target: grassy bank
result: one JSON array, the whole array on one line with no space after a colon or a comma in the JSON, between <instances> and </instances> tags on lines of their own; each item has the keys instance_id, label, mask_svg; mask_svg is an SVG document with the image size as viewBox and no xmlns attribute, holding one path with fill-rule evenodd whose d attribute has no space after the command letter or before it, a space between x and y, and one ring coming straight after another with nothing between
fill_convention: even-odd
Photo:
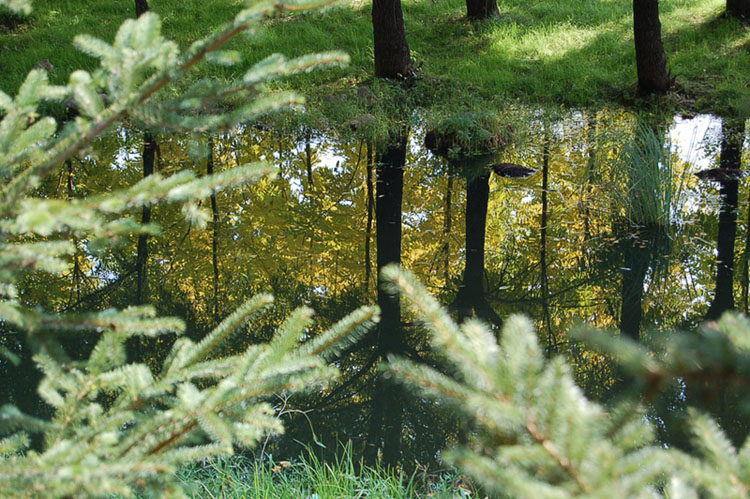
<instances>
[{"instance_id":1,"label":"grassy bank","mask_svg":"<svg viewBox=\"0 0 750 499\"><path fill-rule=\"evenodd\" d=\"M179 477L193 497L309 498L324 499L355 498L409 498L430 497L434 498L473 497L473 485L463 477L451 472L416 472L410 475L373 468L355 466L350 454L344 451L339 459L332 463L321 463L312 454L293 462L283 461L262 464L240 456L210 460L181 471Z\"/></svg>"},{"instance_id":2,"label":"grassy bank","mask_svg":"<svg viewBox=\"0 0 750 499\"><path fill-rule=\"evenodd\" d=\"M457 108L469 106L498 108L511 100L528 105L597 106L607 103L629 103L634 99L636 82L630 3L609 0L516 2L511 0L499 0L500 17L492 21L472 24L465 19L463 0L404 0L406 27L412 55L424 76L413 93L421 95L419 106ZM681 109L720 112L746 110L750 80L750 29L738 21L722 16L724 0L661 0L661 19L669 66L681 89L667 99ZM295 56L313 51L341 49L351 54L352 62L348 68L314 73L285 82L311 97L312 102L325 103L324 96L340 94L362 84L379 87L372 82L372 28L370 22L370 2L344 1L328 9L270 21L259 35L232 42L246 58L242 66L231 69L205 66L198 71L220 77L239 71L275 51ZM52 79L62 82L74 68L92 68L95 61L71 48L74 35L84 32L109 40L124 19L134 15L132 1L35 0L35 14L27 21L4 31L0 37L0 89L13 93L29 70L38 60L47 59L56 67ZM235 0L215 0L207 10L202 2L178 0L151 0L151 8L162 16L165 35L178 41L182 47L231 17L237 9ZM390 89L376 88L386 97Z\"/></svg>"}]
</instances>

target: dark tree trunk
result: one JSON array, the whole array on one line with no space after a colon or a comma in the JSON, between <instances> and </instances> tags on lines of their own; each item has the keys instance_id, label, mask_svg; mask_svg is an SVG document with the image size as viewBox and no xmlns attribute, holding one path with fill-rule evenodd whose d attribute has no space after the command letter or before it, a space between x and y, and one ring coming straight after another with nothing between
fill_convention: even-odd
<instances>
[{"instance_id":1,"label":"dark tree trunk","mask_svg":"<svg viewBox=\"0 0 750 499\"><path fill-rule=\"evenodd\" d=\"M499 15L499 11L497 5L496 0L466 0L467 12L467 18L475 20L481 20L490 18Z\"/></svg>"},{"instance_id":2,"label":"dark tree trunk","mask_svg":"<svg viewBox=\"0 0 750 499\"><path fill-rule=\"evenodd\" d=\"M137 279L136 304L140 305L145 303L147 299L147 295L148 277L147 273L148 259L148 236L144 234L138 236L137 247L136 269ZM143 163L143 176L145 178L153 174L157 146L153 136L148 132L144 132ZM141 225L149 224L151 219L151 206L144 206L142 210Z\"/></svg>"},{"instance_id":3,"label":"dark tree trunk","mask_svg":"<svg viewBox=\"0 0 750 499\"><path fill-rule=\"evenodd\" d=\"M596 164L596 135L597 123L596 112L589 120L588 127L587 145L588 151L588 159L586 172L585 197L583 200L584 208L584 242L588 242L591 238L590 209L590 204L592 195Z\"/></svg>"},{"instance_id":4,"label":"dark tree trunk","mask_svg":"<svg viewBox=\"0 0 750 499\"><path fill-rule=\"evenodd\" d=\"M314 187L314 183L312 165L313 161L312 161L311 138L311 134L312 133L308 132L305 138L305 157L307 173L307 178L310 190Z\"/></svg>"},{"instance_id":5,"label":"dark tree trunk","mask_svg":"<svg viewBox=\"0 0 750 499\"><path fill-rule=\"evenodd\" d=\"M746 228L744 250L742 260L743 264L742 273L742 297L743 311L747 316L749 305L749 295L748 290L750 282L750 189L748 189L748 202L747 204L748 208Z\"/></svg>"},{"instance_id":6,"label":"dark tree trunk","mask_svg":"<svg viewBox=\"0 0 750 499\"><path fill-rule=\"evenodd\" d=\"M219 307L219 270L218 255L219 233L220 218L217 203L216 194L212 193L210 197L212 216L212 255L213 277L213 300L212 309L214 320L218 323L220 314ZM208 142L208 146L209 152L207 160L207 175L212 175L214 172L214 144L213 137L209 137Z\"/></svg>"},{"instance_id":7,"label":"dark tree trunk","mask_svg":"<svg viewBox=\"0 0 750 499\"><path fill-rule=\"evenodd\" d=\"M541 235L540 267L541 275L541 299L545 326L547 330L547 338L548 352L557 352L558 348L557 339L552 330L550 309L549 302L549 286L547 260L547 231L549 211L548 201L549 175L550 138L547 131L543 148L542 204L541 227L540 231Z\"/></svg>"},{"instance_id":8,"label":"dark tree trunk","mask_svg":"<svg viewBox=\"0 0 750 499\"><path fill-rule=\"evenodd\" d=\"M646 228L642 230L631 226L628 236L621 243L623 247L623 257L622 298L620 318L620 328L621 334L639 342L642 317L642 304L645 279L649 269L655 245L652 230L659 230Z\"/></svg>"},{"instance_id":9,"label":"dark tree trunk","mask_svg":"<svg viewBox=\"0 0 750 499\"><path fill-rule=\"evenodd\" d=\"M633 0L635 50L639 92L644 95L665 92L672 84L672 79L667 70L667 62L661 36L661 26L659 18L659 9L658 0Z\"/></svg>"},{"instance_id":10,"label":"dark tree trunk","mask_svg":"<svg viewBox=\"0 0 750 499\"><path fill-rule=\"evenodd\" d=\"M400 0L373 0L372 13L374 40L375 76L382 78L393 78L393 79L410 77L413 73L413 68L410 56L410 52L405 31L402 9Z\"/></svg>"},{"instance_id":11,"label":"dark tree trunk","mask_svg":"<svg viewBox=\"0 0 750 499\"><path fill-rule=\"evenodd\" d=\"M722 180L720 188L721 203L718 223L717 260L717 272L715 296L706 315L707 320L718 319L724 312L734 308L733 283L733 273L738 201L738 180ZM694 405L699 404L705 410L711 413L734 446L739 448L746 440L750 431L750 421L742 408L747 397L744 383L709 383L694 381L686 385L687 404ZM722 128L722 137L720 159L720 168L740 169L745 130L745 120L732 122L725 119Z\"/></svg>"},{"instance_id":12,"label":"dark tree trunk","mask_svg":"<svg viewBox=\"0 0 750 499\"><path fill-rule=\"evenodd\" d=\"M136 17L139 17L146 12L149 11L149 5L147 0L135 0L135 5Z\"/></svg>"},{"instance_id":13,"label":"dark tree trunk","mask_svg":"<svg viewBox=\"0 0 750 499\"><path fill-rule=\"evenodd\" d=\"M444 242L443 246L441 250L444 256L444 278L446 288L449 284L450 280L450 237L452 226L452 219L451 215L453 183L453 176L449 173L447 181L445 200L445 209L444 216L443 233L442 235Z\"/></svg>"},{"instance_id":14,"label":"dark tree trunk","mask_svg":"<svg viewBox=\"0 0 750 499\"><path fill-rule=\"evenodd\" d=\"M72 242L75 249L73 255L73 268L71 294L67 305L68 307L74 303L81 301L81 281L83 277L83 273L80 266L79 257L79 243L77 237L73 236ZM68 200L72 200L75 196L74 175L74 170L72 161L68 160L66 163L68 171L67 187L68 195Z\"/></svg>"},{"instance_id":15,"label":"dark tree trunk","mask_svg":"<svg viewBox=\"0 0 750 499\"><path fill-rule=\"evenodd\" d=\"M750 0L726 0L726 13L731 16L737 17L741 19L746 20L750 19Z\"/></svg>"},{"instance_id":16,"label":"dark tree trunk","mask_svg":"<svg viewBox=\"0 0 750 499\"><path fill-rule=\"evenodd\" d=\"M466 318L475 315L492 325L500 327L502 323L501 319L494 311L486 299L484 293L485 251L485 240L487 213L489 194L489 172L467 181L466 194L465 234L466 250L466 259L463 279L452 306L458 313L460 322Z\"/></svg>"},{"instance_id":17,"label":"dark tree trunk","mask_svg":"<svg viewBox=\"0 0 750 499\"><path fill-rule=\"evenodd\" d=\"M376 154L377 174L376 199L376 223L377 231L376 240L378 277L378 302L381 312L381 318L377 331L377 348L381 359L392 353L398 354L404 351L404 340L401 325L400 295L385 292L379 271L385 266L392 263L400 264L401 256L403 177L407 144L407 134L405 130L397 140L382 152ZM384 466L396 466L400 457L400 440L404 407L402 390L395 384L378 375L372 402L372 407L366 459L372 464L376 461L378 450L382 448L382 458Z\"/></svg>"},{"instance_id":18,"label":"dark tree trunk","mask_svg":"<svg viewBox=\"0 0 750 499\"><path fill-rule=\"evenodd\" d=\"M711 305L706 315L706 319L718 319L723 312L734 308L733 284L734 280L734 259L737 224L738 192L738 179L721 181L720 194L721 203L718 223L717 260L717 272L715 294ZM737 124L730 124L725 121L723 125L723 135L721 144L720 167L724 168L741 169L741 157L744 138L744 121Z\"/></svg>"},{"instance_id":19,"label":"dark tree trunk","mask_svg":"<svg viewBox=\"0 0 750 499\"><path fill-rule=\"evenodd\" d=\"M371 244L373 220L374 200L372 172L373 172L373 161L374 163L372 144L368 140L367 145L367 162L366 166L367 172L366 178L367 204L367 218L366 227L365 250L365 280L364 284L365 290L368 290L371 277L372 266L371 257Z\"/></svg>"}]
</instances>

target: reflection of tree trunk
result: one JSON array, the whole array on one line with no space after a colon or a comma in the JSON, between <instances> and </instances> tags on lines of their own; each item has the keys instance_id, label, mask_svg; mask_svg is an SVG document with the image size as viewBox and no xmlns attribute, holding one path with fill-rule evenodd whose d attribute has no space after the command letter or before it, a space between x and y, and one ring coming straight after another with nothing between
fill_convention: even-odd
<instances>
[{"instance_id":1,"label":"reflection of tree trunk","mask_svg":"<svg viewBox=\"0 0 750 499\"><path fill-rule=\"evenodd\" d=\"M748 286L750 279L750 202L750 189L748 189L748 215L746 227L745 242L742 260L743 261L742 278L742 296L743 310L746 315L748 314Z\"/></svg>"},{"instance_id":2,"label":"reflection of tree trunk","mask_svg":"<svg viewBox=\"0 0 750 499\"><path fill-rule=\"evenodd\" d=\"M489 173L483 173L470 180L467 180L466 195L465 235L466 247L466 259L463 280L460 286L452 307L458 312L459 320L475 315L498 327L502 324L502 320L491 307L484 296L485 250L485 242L486 224L489 193Z\"/></svg>"},{"instance_id":3,"label":"reflection of tree trunk","mask_svg":"<svg viewBox=\"0 0 750 499\"><path fill-rule=\"evenodd\" d=\"M593 187L593 182L595 174L596 148L596 133L597 123L596 114L594 114L589 121L587 150L588 148L588 158L585 183L585 198L583 199L584 207L584 242L589 241L591 237L590 218L590 208L589 204L591 200L591 195Z\"/></svg>"},{"instance_id":4,"label":"reflection of tree trunk","mask_svg":"<svg viewBox=\"0 0 750 499\"><path fill-rule=\"evenodd\" d=\"M541 278L541 297L544 323L547 329L547 340L550 351L557 350L557 340L552 331L551 324L549 301L548 274L547 269L547 235L548 213L548 190L549 186L548 181L549 174L550 140L548 131L545 135L543 150L542 206L541 227L541 252L540 256Z\"/></svg>"},{"instance_id":5,"label":"reflection of tree trunk","mask_svg":"<svg viewBox=\"0 0 750 499\"><path fill-rule=\"evenodd\" d=\"M452 226L451 210L452 206L453 174L452 176L449 172L447 182L445 200L445 206L443 232L442 236L444 241L443 246L441 250L444 256L444 272L445 286L449 286L450 276L450 234Z\"/></svg>"},{"instance_id":6,"label":"reflection of tree trunk","mask_svg":"<svg viewBox=\"0 0 750 499\"><path fill-rule=\"evenodd\" d=\"M717 248L717 273L715 293L712 303L706 315L706 319L716 319L725 311L734 308L733 285L734 256L736 232L736 225L738 202L738 180L725 180L721 182L720 193L721 205L720 209ZM724 121L723 128L723 135L721 144L720 167L724 168L741 169L741 157L744 135L744 122L731 124Z\"/></svg>"},{"instance_id":7,"label":"reflection of tree trunk","mask_svg":"<svg viewBox=\"0 0 750 499\"><path fill-rule=\"evenodd\" d=\"M404 130L395 143L376 155L377 173L377 195L375 208L377 224L376 246L378 271L389 263L401 263L401 216L403 188L403 179L407 142L407 134ZM403 397L400 387L378 376L372 402L372 411L370 423L367 458L370 463L375 462L378 450L382 449L383 463L387 466L395 466L400 458L400 439L403 415ZM386 292L379 276L378 281L378 302L381 312L381 318L377 332L377 346L381 359L391 353L398 354L404 350L404 340L401 328L400 307L400 295Z\"/></svg>"},{"instance_id":8,"label":"reflection of tree trunk","mask_svg":"<svg viewBox=\"0 0 750 499\"><path fill-rule=\"evenodd\" d=\"M137 283L136 304L143 304L147 299L147 292L148 278L147 274L148 254L148 237L145 233L138 236L136 265L137 273ZM144 132L143 162L143 174L145 178L153 174L156 151L157 146L153 136L148 132ZM151 205L143 206L142 212L141 223L143 225L149 224L151 219Z\"/></svg>"},{"instance_id":9,"label":"reflection of tree trunk","mask_svg":"<svg viewBox=\"0 0 750 499\"><path fill-rule=\"evenodd\" d=\"M639 340L642 317L642 306L644 283L650 264L654 247L654 241L650 229L639 230L631 226L630 233L621 243L623 247L622 303L621 302L620 325L621 334L637 341Z\"/></svg>"},{"instance_id":10,"label":"reflection of tree trunk","mask_svg":"<svg viewBox=\"0 0 750 499\"><path fill-rule=\"evenodd\" d=\"M311 132L308 132L305 138L305 156L307 175L308 183L311 190L314 186L312 164L311 138Z\"/></svg>"},{"instance_id":11,"label":"reflection of tree trunk","mask_svg":"<svg viewBox=\"0 0 750 499\"><path fill-rule=\"evenodd\" d=\"M81 285L82 273L79 260L79 240L73 235L72 242L74 247L73 260L72 286L70 299L68 305L73 303L73 294L75 292L76 302L81 300ZM66 163L68 172L67 181L68 200L72 200L74 197L74 171L72 161L68 160Z\"/></svg>"},{"instance_id":12,"label":"reflection of tree trunk","mask_svg":"<svg viewBox=\"0 0 750 499\"><path fill-rule=\"evenodd\" d=\"M372 268L371 255L371 244L373 217L374 200L372 174L373 164L373 151L371 142L367 141L367 161L366 168L367 174L366 178L367 204L367 221L366 228L365 251L365 278L364 287L368 291L370 281Z\"/></svg>"},{"instance_id":13,"label":"reflection of tree trunk","mask_svg":"<svg viewBox=\"0 0 750 499\"><path fill-rule=\"evenodd\" d=\"M220 219L217 204L216 194L212 193L210 197L212 216L212 254L213 276L213 298L212 311L215 322L219 320L219 275L218 252L219 230ZM208 140L207 176L214 174L214 143L212 135Z\"/></svg>"}]
</instances>

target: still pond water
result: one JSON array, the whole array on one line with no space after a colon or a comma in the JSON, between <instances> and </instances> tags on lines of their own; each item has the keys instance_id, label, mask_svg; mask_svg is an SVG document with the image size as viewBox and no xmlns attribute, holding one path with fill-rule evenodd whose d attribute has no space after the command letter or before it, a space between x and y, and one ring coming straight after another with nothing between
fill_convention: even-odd
<instances>
[{"instance_id":1,"label":"still pond water","mask_svg":"<svg viewBox=\"0 0 750 499\"><path fill-rule=\"evenodd\" d=\"M543 344L570 357L586 390L595 395L609 384L609 372L568 341L565 332L581 322L635 336L677 328L690 328L730 307L748 311L749 184L740 174L745 124L730 124L715 116L678 117L646 135L636 117L624 111L607 110L596 113L573 112L552 123L531 123L523 136L476 167L458 157L449 161L434 155L424 147L424 130L412 129L399 150L379 150L356 138L342 138L306 130L286 137L250 126L203 141L202 153L184 137L156 136L156 170L165 176L185 168L219 171L252 161L269 161L278 167L278 176L201 202L210 219L205 228L190 225L176 207L155 206L150 220L163 228L160 236L148 238L147 283L140 297L163 313L186 318L190 335L199 337L253 293L271 291L278 300L275 309L253 323L237 342L263 341L293 308L308 304L318 312L317 329L327 326L365 302L382 304L385 329L341 361L345 382L321 400L277 401L279 406L309 409L307 417L291 417L289 435L277 445L279 453L300 451L298 442L319 442L333 452L337 441L353 440L356 452L393 437L392 420L401 421L396 430L403 456L427 462L437 450L460 436L459 423L427 401L393 402L395 396L372 381L378 359L389 350L430 361L424 333L413 319L385 296L378 297L377 264L395 260L415 272L437 298L459 316L476 315L498 326L511 313L523 313L535 320ZM85 310L125 306L137 302L137 244L134 238L103 254L92 255L83 239L67 276L36 276L25 282L24 299L56 310ZM124 128L97 143L93 152L67 166L43 188L49 196L81 197L132 184L143 176L143 133ZM502 177L487 168L493 163L514 163L536 170L525 178ZM655 138L668 151L659 158L639 163ZM8 387L2 397L18 400L19 395ZM725 175L695 173L723 167Z\"/></svg>"}]
</instances>

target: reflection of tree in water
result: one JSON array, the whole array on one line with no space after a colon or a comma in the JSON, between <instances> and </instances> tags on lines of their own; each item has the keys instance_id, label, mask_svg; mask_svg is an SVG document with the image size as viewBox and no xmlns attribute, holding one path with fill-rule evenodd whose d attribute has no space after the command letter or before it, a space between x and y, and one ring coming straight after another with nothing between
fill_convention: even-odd
<instances>
[{"instance_id":1,"label":"reflection of tree in water","mask_svg":"<svg viewBox=\"0 0 750 499\"><path fill-rule=\"evenodd\" d=\"M720 186L720 210L718 220L718 227L715 294L710 307L706 315L706 319L717 319L724 312L734 308L734 265L735 243L737 228L737 222L739 175L727 174L718 179ZM744 140L745 125L744 120L732 122L723 120L719 172L735 171L739 172L741 168L741 158Z\"/></svg>"},{"instance_id":2,"label":"reflection of tree in water","mask_svg":"<svg viewBox=\"0 0 750 499\"><path fill-rule=\"evenodd\" d=\"M485 166L492 158L481 159L478 164L469 166L462 161L463 170L468 172L466 183L465 238L465 264L463 278L455 298L450 307L457 312L460 323L468 317L476 316L499 328L502 324L502 320L489 303L485 296L485 242L489 193L490 172Z\"/></svg>"},{"instance_id":3,"label":"reflection of tree in water","mask_svg":"<svg viewBox=\"0 0 750 499\"><path fill-rule=\"evenodd\" d=\"M403 176L405 167L408 130L404 130L380 152L376 154L377 175L375 211L376 215L376 239L378 276L383 267L392 263L401 264ZM376 462L378 450L382 450L383 463L388 466L395 466L400 458L400 447L403 410L403 396L401 388L379 375L375 380L376 386L372 399L368 441L367 460L372 463ZM400 355L404 352L405 341L401 326L400 294L388 293L379 277L378 282L377 301L381 311L381 318L377 330L376 346L379 357L384 360L389 354Z\"/></svg>"},{"instance_id":4,"label":"reflection of tree in water","mask_svg":"<svg viewBox=\"0 0 750 499\"><path fill-rule=\"evenodd\" d=\"M622 269L620 323L621 334L639 342L643 315L643 307L644 289L648 272L669 249L669 234L665 232L665 228L653 225L645 227L630 226L628 232L621 237L620 243L623 264Z\"/></svg>"},{"instance_id":5,"label":"reflection of tree in water","mask_svg":"<svg viewBox=\"0 0 750 499\"><path fill-rule=\"evenodd\" d=\"M739 179L741 172L741 159L745 135L745 120L733 120L726 118L723 121L719 168L713 171L715 180L720 184L720 209L718 219L718 226L716 264L716 281L714 297L706 315L706 320L717 319L725 312L734 308L734 273L735 241L737 229L738 195ZM726 386L718 386L714 383L707 384L698 380L688 384L688 403L693 404L699 403L711 411L734 445L739 448L745 441L750 430L750 412L744 402L747 387L734 385Z\"/></svg>"},{"instance_id":6,"label":"reflection of tree in water","mask_svg":"<svg viewBox=\"0 0 750 499\"><path fill-rule=\"evenodd\" d=\"M277 304L238 336L236 348L267 339L292 309L303 304L316 309L318 322L309 330L312 336L361 304L375 300L375 267L368 273L367 243L377 230L378 267L386 261L401 261L456 306L463 318L472 314L492 323L494 317L522 310L559 335L560 351L576 359L581 383L595 388L609 381L587 353L567 344L563 333L580 317L604 327L616 327L619 316L634 323L637 314L624 311L626 305L644 313L638 323L649 324L664 316L666 328L676 323L673 310L692 317L690 297L679 288L679 265L698 262L692 270L698 283L711 282L710 246L693 251L669 271L669 282L677 282L668 296L644 291L658 257L642 270L638 266L649 252L660 254L659 239L642 228L624 228L622 242L616 242L610 199L600 184L609 174L610 151L622 143L615 130L632 129L632 118L599 114L595 129L568 122L553 126L547 144L534 134L534 142L504 148L502 160L542 168L541 178L491 180L487 167L461 187L461 180L446 174L446 162L428 154L424 149L405 148L406 171L384 171L390 151L375 143L370 150L379 163L377 188L401 183L401 201L389 207L394 223L376 220L375 202L383 209L395 198L368 193L368 143L305 130L289 136L247 127L215 138L210 157L197 162L189 156L186 138L160 135L161 168L166 175L188 168L221 170L265 158L281 168L279 177L246 189L218 193L202 206L214 220L204 229L189 226L178 211L166 206L157 215L164 234L148 238L148 300L162 314L186 318L189 337L200 338L219 316L256 292L273 292ZM387 384L374 383L377 362L390 351L436 366L419 325L400 317L397 300L379 294L385 317L380 336L368 338L335 361L344 373L339 384L303 399L289 401L288 409L312 409L308 414L288 413L288 433L273 443L274 456L299 453L297 441L312 442L311 427L325 447L316 450L331 456L338 450L336 441L352 439L354 451L363 456L368 438L390 460L430 462L437 450L458 436L456 419L440 413L430 401L410 397L400 400ZM93 259L84 240L65 280L36 275L22 285L25 300L80 311L133 304L136 298L138 246L137 237ZM143 176L143 132L123 131L97 145L98 154L74 163L77 188L83 196L134 183ZM593 147L579 146L596 140L596 156ZM64 189L68 171L60 172ZM622 324L632 332L641 326ZM53 196L55 185L43 186ZM222 232L215 232L217 214ZM627 275L619 267L633 268ZM368 257L376 259L375 246Z\"/></svg>"}]
</instances>

